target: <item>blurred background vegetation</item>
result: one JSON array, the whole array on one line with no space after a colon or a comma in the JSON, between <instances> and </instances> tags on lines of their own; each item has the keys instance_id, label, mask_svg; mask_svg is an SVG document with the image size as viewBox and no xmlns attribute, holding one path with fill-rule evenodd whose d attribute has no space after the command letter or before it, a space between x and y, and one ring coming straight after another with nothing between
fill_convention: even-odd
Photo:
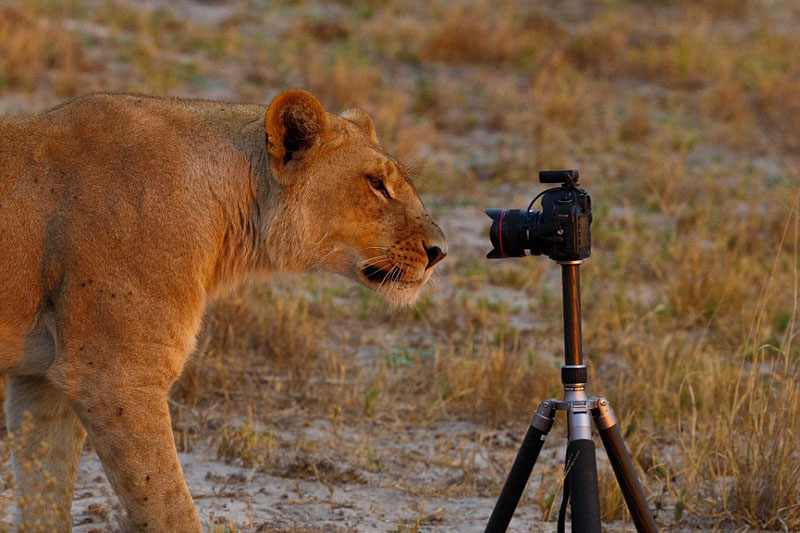
<instances>
[{"instance_id":1,"label":"blurred background vegetation","mask_svg":"<svg viewBox=\"0 0 800 533\"><path fill-rule=\"evenodd\" d=\"M288 476L310 476L340 484L366 482L345 472L366 472L420 496L495 496L536 403L559 392L561 326L559 268L544 258L488 263L485 206L523 206L540 189L534 172L541 168L577 168L594 200L594 253L583 269L585 338L592 391L611 397L660 523L667 528L743 527L800 531L800 350L798 346L798 244L800 236L800 3L790 0L555 0L524 2L479 0L197 1L27 0L0 4L0 113L13 116L35 113L76 95L99 90L265 103L285 87L306 87L334 112L358 105L373 115L382 144L410 165L425 203L451 239L451 252L418 304L409 309L388 309L374 293L322 274L276 280L268 286L248 287L213 306L202 346L173 392L174 431L181 450L210 444L221 459ZM557 456L535 480L522 503L549 518L561 479ZM454 421L469 423L420 457L397 446L421 429L451 428ZM607 463L600 463L604 519L629 523ZM296 428L323 419L329 428L324 447L299 441ZM410 466L424 460L458 472L421 485ZM324 460L345 466L334 472L314 467ZM547 446L556 450L562 443L556 431ZM375 445L386 434L398 442Z\"/></svg>"}]
</instances>

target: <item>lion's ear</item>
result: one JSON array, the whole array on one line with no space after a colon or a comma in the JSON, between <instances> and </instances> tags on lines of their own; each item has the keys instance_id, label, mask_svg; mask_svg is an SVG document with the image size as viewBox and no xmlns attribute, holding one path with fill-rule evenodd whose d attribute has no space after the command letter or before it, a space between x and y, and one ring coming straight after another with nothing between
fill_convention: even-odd
<instances>
[{"instance_id":1,"label":"lion's ear","mask_svg":"<svg viewBox=\"0 0 800 533\"><path fill-rule=\"evenodd\" d=\"M372 143L379 144L379 142L375 130L373 122L369 114L363 110L358 108L353 108L345 111L340 114L341 117L353 123L372 140Z\"/></svg>"},{"instance_id":2,"label":"lion's ear","mask_svg":"<svg viewBox=\"0 0 800 533\"><path fill-rule=\"evenodd\" d=\"M267 111L265 126L268 143L268 151L273 160L273 164L280 168L292 159L300 156L302 152L313 146L319 138L328 128L328 120L327 113L319 100L306 91L298 89L293 89L282 92L274 98Z\"/></svg>"}]
</instances>

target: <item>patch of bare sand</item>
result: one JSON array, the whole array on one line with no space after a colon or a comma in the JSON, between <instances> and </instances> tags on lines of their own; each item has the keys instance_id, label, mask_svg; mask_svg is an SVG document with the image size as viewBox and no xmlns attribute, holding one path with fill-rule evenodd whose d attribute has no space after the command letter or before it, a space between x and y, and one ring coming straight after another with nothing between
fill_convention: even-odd
<instances>
[{"instance_id":1,"label":"patch of bare sand","mask_svg":"<svg viewBox=\"0 0 800 533\"><path fill-rule=\"evenodd\" d=\"M447 494L447 479L453 487L463 480L467 463L478 484L489 484L489 479L509 466L516 443L508 432L490 435L470 423L458 422L425 429L408 428L395 438L388 432L381 432L372 443L381 467L371 469L352 464L332 450L318 446L310 455L296 454L278 467L276 473L226 463L215 458L215 450L208 448L181 454L181 462L201 518L206 525L219 520L259 531L354 531L373 532L406 531L412 526L419 526L422 531L453 532L482 531L494 504L494 487L482 490L487 496L462 496ZM73 509L75 532L117 531L116 521L122 510L105 476L96 454L86 450L81 459ZM555 523L539 525L540 510L528 500L520 506L511 531L555 531ZM307 438L321 444L327 441L330 429L322 422L311 426L303 433ZM543 452L542 464L547 467L559 463L557 449ZM364 438L360 430L340 430L336 434L345 441ZM538 476L534 475L529 492L537 486ZM493 441L497 449L490 449Z\"/></svg>"}]
</instances>

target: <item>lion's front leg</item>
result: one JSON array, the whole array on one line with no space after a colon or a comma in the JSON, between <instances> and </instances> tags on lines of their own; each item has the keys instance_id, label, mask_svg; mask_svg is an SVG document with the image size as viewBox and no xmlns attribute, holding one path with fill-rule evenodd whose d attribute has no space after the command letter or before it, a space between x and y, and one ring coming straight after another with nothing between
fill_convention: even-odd
<instances>
[{"instance_id":1,"label":"lion's front leg","mask_svg":"<svg viewBox=\"0 0 800 533\"><path fill-rule=\"evenodd\" d=\"M86 376L80 388L81 392L75 400L76 410L84 424L90 441L100 457L104 470L127 512L123 528L127 531L162 531L201 532L201 524L185 482L175 446L167 402L169 383L161 381L157 367L150 369L122 364L116 371L94 373ZM119 362L137 360L134 354L114 359ZM172 354L162 354L165 361Z\"/></svg>"}]
</instances>

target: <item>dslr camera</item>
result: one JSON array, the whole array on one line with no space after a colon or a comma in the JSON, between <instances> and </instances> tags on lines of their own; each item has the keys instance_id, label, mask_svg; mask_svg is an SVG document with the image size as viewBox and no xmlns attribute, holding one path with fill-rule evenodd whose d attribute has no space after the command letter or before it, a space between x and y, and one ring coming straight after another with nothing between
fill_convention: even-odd
<instances>
[{"instance_id":1,"label":"dslr camera","mask_svg":"<svg viewBox=\"0 0 800 533\"><path fill-rule=\"evenodd\" d=\"M539 183L561 183L560 186L545 190L533 199L526 210L514 209L487 209L486 213L492 220L490 231L490 239L494 248L486 257L493 259L534 255L545 255L558 262L580 261L589 257L591 250L590 226L592 221L591 200L587 192L579 188L579 174L577 170L545 170L539 172ZM533 203L541 196L541 210L532 210Z\"/></svg>"}]
</instances>

